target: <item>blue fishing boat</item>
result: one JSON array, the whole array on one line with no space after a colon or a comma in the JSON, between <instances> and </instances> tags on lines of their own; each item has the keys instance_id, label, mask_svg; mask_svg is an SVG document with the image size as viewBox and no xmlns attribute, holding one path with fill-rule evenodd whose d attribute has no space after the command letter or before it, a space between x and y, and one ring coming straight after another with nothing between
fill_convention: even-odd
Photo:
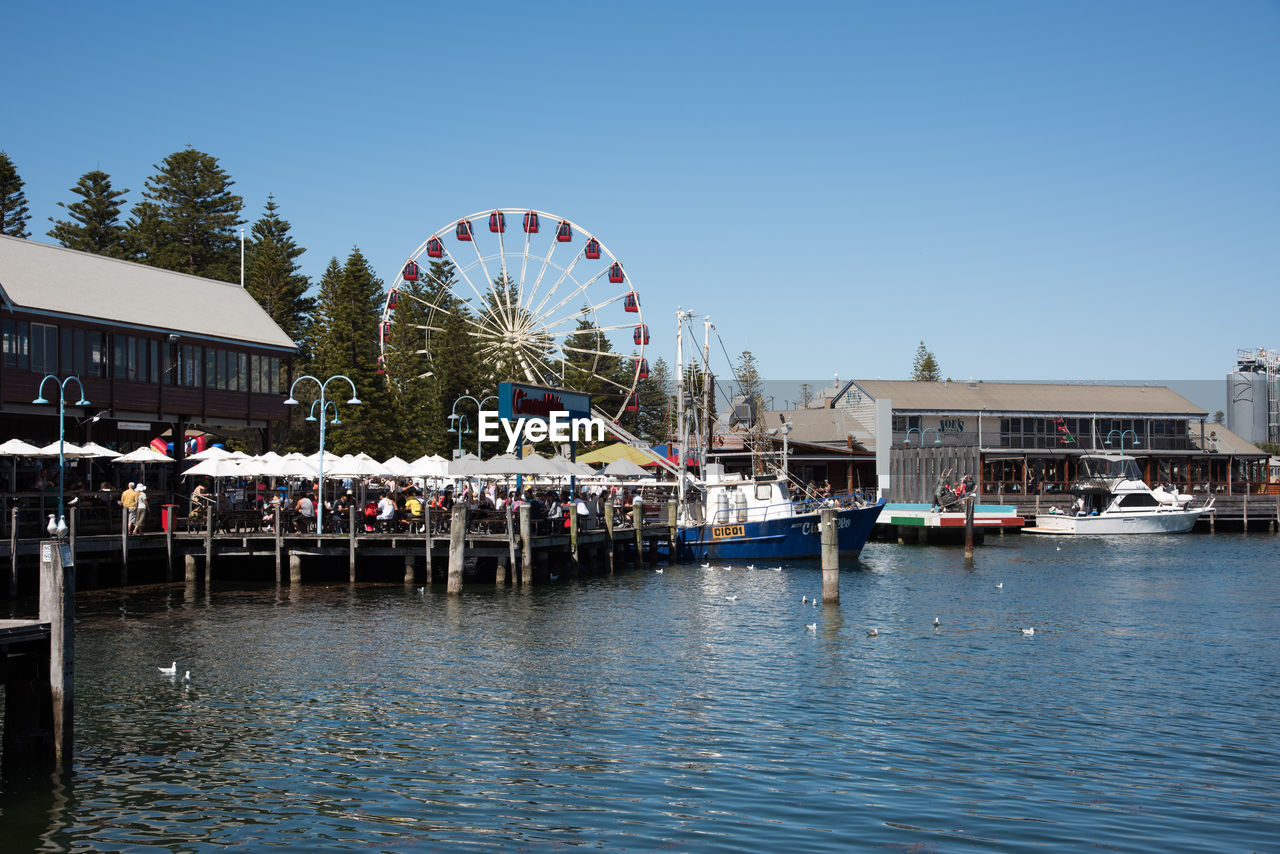
<instances>
[{"instance_id":1,"label":"blue fishing boat","mask_svg":"<svg viewBox=\"0 0 1280 854\"><path fill-rule=\"evenodd\" d=\"M686 497L684 519L677 533L678 558L685 560L710 560L801 559L821 557L820 511L825 507L835 508L839 551L841 556L857 558L886 502L862 495L838 495L816 499L792 497L786 477L758 476L751 478L738 474L726 474L720 464L708 464L704 479Z\"/></svg>"}]
</instances>

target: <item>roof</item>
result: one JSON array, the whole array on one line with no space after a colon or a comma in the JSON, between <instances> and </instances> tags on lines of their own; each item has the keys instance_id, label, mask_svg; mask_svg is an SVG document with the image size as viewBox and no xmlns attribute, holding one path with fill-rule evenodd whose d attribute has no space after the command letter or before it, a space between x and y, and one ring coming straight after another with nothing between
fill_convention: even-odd
<instances>
[{"instance_id":1,"label":"roof","mask_svg":"<svg viewBox=\"0 0 1280 854\"><path fill-rule=\"evenodd\" d=\"M236 285L46 244L0 235L0 298L11 308L54 315L95 319L123 325L208 337L292 350L297 347L248 292Z\"/></svg>"},{"instance_id":2,"label":"roof","mask_svg":"<svg viewBox=\"0 0 1280 854\"><path fill-rule=\"evenodd\" d=\"M1088 414L1093 413L1182 416L1193 418L1206 417L1206 412L1167 387L1157 386L987 382L978 383L865 380L854 380L847 385L840 395L856 394L859 387L873 399L891 399L894 411L1021 413Z\"/></svg>"},{"instance_id":3,"label":"roof","mask_svg":"<svg viewBox=\"0 0 1280 854\"><path fill-rule=\"evenodd\" d=\"M1201 443L1199 427L1188 430L1192 448L1218 453L1242 456L1265 455L1264 451L1226 428L1224 424L1208 423L1204 425L1204 439Z\"/></svg>"},{"instance_id":4,"label":"roof","mask_svg":"<svg viewBox=\"0 0 1280 854\"><path fill-rule=\"evenodd\" d=\"M792 426L788 441L814 444L833 445L846 449L848 437L852 435L855 443L865 448L874 447L874 438L870 428L840 409L796 409L777 412ZM764 415L766 425L777 425L772 411Z\"/></svg>"}]
</instances>

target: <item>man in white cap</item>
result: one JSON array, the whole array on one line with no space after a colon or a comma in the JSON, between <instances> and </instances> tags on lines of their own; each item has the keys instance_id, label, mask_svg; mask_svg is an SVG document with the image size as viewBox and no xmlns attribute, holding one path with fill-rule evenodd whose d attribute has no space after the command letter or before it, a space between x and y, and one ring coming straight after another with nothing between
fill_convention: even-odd
<instances>
[{"instance_id":1,"label":"man in white cap","mask_svg":"<svg viewBox=\"0 0 1280 854\"><path fill-rule=\"evenodd\" d=\"M149 506L146 487L145 485L140 483L137 487L136 504L136 513L134 523L131 531L134 535L141 533L144 526Z\"/></svg>"}]
</instances>

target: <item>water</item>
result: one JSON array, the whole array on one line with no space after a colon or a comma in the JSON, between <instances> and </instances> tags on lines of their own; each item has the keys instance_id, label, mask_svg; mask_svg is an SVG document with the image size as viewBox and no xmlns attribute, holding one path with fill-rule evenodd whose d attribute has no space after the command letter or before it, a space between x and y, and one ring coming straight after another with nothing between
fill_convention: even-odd
<instances>
[{"instance_id":1,"label":"water","mask_svg":"<svg viewBox=\"0 0 1280 854\"><path fill-rule=\"evenodd\" d=\"M78 603L77 760L71 784L53 790L11 786L0 805L0 836L12 850L86 851L256 849L289 844L311 850L520 850L763 851L1108 849L1113 850L1280 850L1280 598L1275 537L1191 536L1122 539L990 538L967 566L959 549L874 544L841 577L841 605L814 608L800 601L821 591L818 567L704 569L694 564L525 590L470 587L462 598L397 586L191 591L181 586L83 594ZM190 684L156 673L176 657Z\"/></svg>"}]
</instances>

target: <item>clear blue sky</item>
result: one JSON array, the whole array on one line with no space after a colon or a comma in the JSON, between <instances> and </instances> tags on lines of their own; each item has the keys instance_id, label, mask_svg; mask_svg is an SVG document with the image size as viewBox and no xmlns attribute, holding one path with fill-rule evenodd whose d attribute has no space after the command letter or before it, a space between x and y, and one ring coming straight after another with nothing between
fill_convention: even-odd
<instances>
[{"instance_id":1,"label":"clear blue sky","mask_svg":"<svg viewBox=\"0 0 1280 854\"><path fill-rule=\"evenodd\" d=\"M425 237L464 214L495 207L532 207L562 215L596 232L625 264L643 298L655 354L672 358L676 306L710 314L732 355L750 348L769 379L904 378L922 338L954 379L1222 379L1240 347L1280 347L1277 288L1280 248L1280 5L1260 0L1213 2L940 2L724 3L16 3L5 11L7 84L0 95L0 141L25 179L34 236L41 240L81 173L101 167L136 200L155 163L187 145L214 154L235 180L252 222L272 192L303 247L304 271L316 279L329 259L359 245L387 282Z\"/></svg>"}]
</instances>

